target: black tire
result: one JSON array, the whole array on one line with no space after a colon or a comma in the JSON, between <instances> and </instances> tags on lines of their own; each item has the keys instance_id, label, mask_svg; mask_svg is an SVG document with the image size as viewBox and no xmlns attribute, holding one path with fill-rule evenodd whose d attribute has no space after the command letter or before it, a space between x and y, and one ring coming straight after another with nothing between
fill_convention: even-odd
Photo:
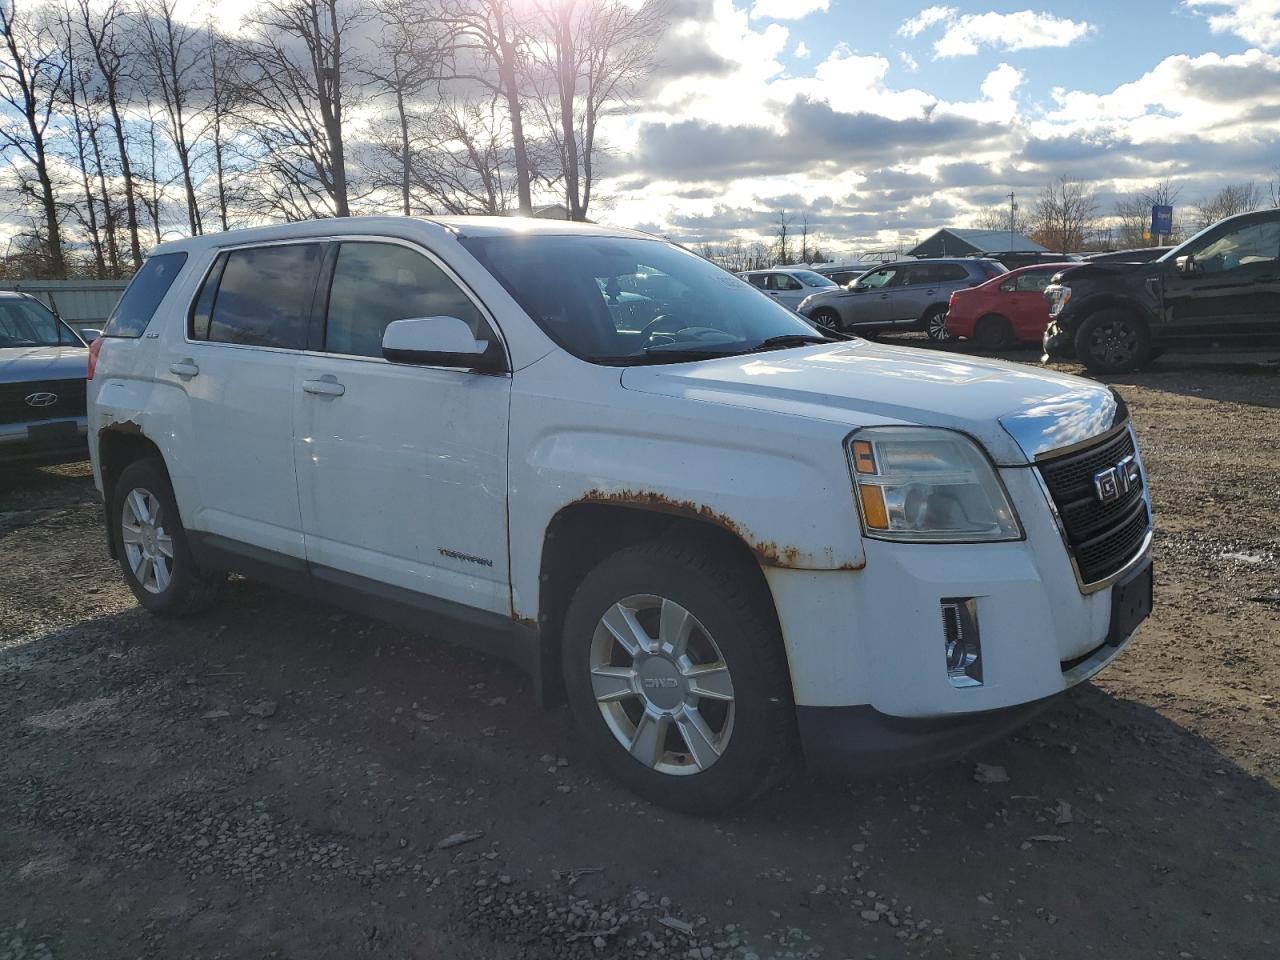
<instances>
[{"instance_id":1,"label":"black tire","mask_svg":"<svg viewBox=\"0 0 1280 960\"><path fill-rule=\"evenodd\" d=\"M841 319L837 311L829 308L821 308L814 311L810 317L813 322L822 327L839 332L842 332Z\"/></svg>"},{"instance_id":2,"label":"black tire","mask_svg":"<svg viewBox=\"0 0 1280 960\"><path fill-rule=\"evenodd\" d=\"M1101 310L1087 317L1077 330L1074 340L1076 356L1093 373L1110 374L1130 372L1147 363L1151 354L1150 333L1144 321L1129 311L1114 308Z\"/></svg>"},{"instance_id":3,"label":"black tire","mask_svg":"<svg viewBox=\"0 0 1280 960\"><path fill-rule=\"evenodd\" d=\"M945 323L948 310L945 305L934 305L927 310L921 319L921 327L932 342L947 342L953 339L952 335L946 330Z\"/></svg>"},{"instance_id":4,"label":"black tire","mask_svg":"<svg viewBox=\"0 0 1280 960\"><path fill-rule=\"evenodd\" d=\"M1003 316L994 314L980 318L975 326L973 341L981 349L994 351L1008 349L1015 345L1016 339L1011 322Z\"/></svg>"},{"instance_id":5,"label":"black tire","mask_svg":"<svg viewBox=\"0 0 1280 960\"><path fill-rule=\"evenodd\" d=\"M133 461L123 469L113 486L109 507L110 527L117 556L126 582L141 606L157 616L175 618L193 615L207 609L217 600L226 581L226 573L200 569L191 555L167 473L162 462L155 458ZM125 503L136 491L153 498L158 505L154 529L168 536L170 551L166 565L169 572L165 583L153 580L153 590L145 586L134 569L125 535ZM136 516L137 507L131 506Z\"/></svg>"},{"instance_id":6,"label":"black tire","mask_svg":"<svg viewBox=\"0 0 1280 960\"><path fill-rule=\"evenodd\" d=\"M717 814L755 798L780 780L798 759L793 702L784 648L767 590L749 563L717 545L685 540L667 539L641 543L612 554L589 573L577 589L567 611L562 640L562 664L569 706L591 752L615 778L652 803L693 814ZM681 773L665 772L634 757L612 730L593 689L591 659L595 635L604 615L622 600L639 596L673 601L689 611L711 638L732 682L731 731L718 757L705 767ZM674 719L661 744L689 743ZM642 710L646 701L639 694L628 694L617 709ZM658 759L681 752L659 745ZM695 752L686 746L689 761Z\"/></svg>"}]
</instances>

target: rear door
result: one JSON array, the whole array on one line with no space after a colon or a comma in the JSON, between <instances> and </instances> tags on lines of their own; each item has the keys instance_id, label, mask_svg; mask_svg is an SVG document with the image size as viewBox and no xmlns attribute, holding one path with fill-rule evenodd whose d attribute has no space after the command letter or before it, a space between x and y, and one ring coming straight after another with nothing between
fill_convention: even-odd
<instances>
[{"instance_id":1,"label":"rear door","mask_svg":"<svg viewBox=\"0 0 1280 960\"><path fill-rule=\"evenodd\" d=\"M217 257L189 313L185 339L168 342L156 375L186 393L186 414L177 439L182 451L177 468L191 473L189 479L196 492L194 515L183 519L190 527L301 560L304 556L294 464L291 392L299 354L306 344L313 300L325 245L321 242L267 244L230 250Z\"/></svg>"},{"instance_id":2,"label":"rear door","mask_svg":"<svg viewBox=\"0 0 1280 960\"><path fill-rule=\"evenodd\" d=\"M1164 279L1165 337L1187 348L1203 347L1232 350L1268 350L1280 348L1280 215L1263 220L1254 220L1206 237L1206 243L1193 253L1197 272L1186 277L1171 263L1167 264Z\"/></svg>"},{"instance_id":3,"label":"rear door","mask_svg":"<svg viewBox=\"0 0 1280 960\"><path fill-rule=\"evenodd\" d=\"M1049 281L1059 268L1055 266L1048 268L1030 268L1001 283L1000 290L1005 293L1007 305L1005 314L1012 324L1016 336L1022 340L1040 340L1049 322L1049 303L1042 294Z\"/></svg>"},{"instance_id":4,"label":"rear door","mask_svg":"<svg viewBox=\"0 0 1280 960\"><path fill-rule=\"evenodd\" d=\"M803 299L807 296L808 292L801 282L788 274L779 272L767 274L765 289L768 294L780 303L794 310Z\"/></svg>"},{"instance_id":5,"label":"rear door","mask_svg":"<svg viewBox=\"0 0 1280 960\"><path fill-rule=\"evenodd\" d=\"M480 304L440 260L418 246L387 238L353 238L335 244L328 257L317 312L325 321L312 346L296 367L292 395L297 431L293 447L307 555L316 583L367 589L379 584L502 614L510 613L506 489L510 377L475 373L467 370L392 363L381 356L383 329L393 320L449 315L468 321L478 339L495 339L499 334Z\"/></svg>"}]
</instances>

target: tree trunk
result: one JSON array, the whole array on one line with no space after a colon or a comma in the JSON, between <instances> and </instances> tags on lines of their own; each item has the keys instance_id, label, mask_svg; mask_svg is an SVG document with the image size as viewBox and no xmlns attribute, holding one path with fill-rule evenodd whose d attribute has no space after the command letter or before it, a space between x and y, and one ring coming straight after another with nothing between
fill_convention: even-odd
<instances>
[{"instance_id":1,"label":"tree trunk","mask_svg":"<svg viewBox=\"0 0 1280 960\"><path fill-rule=\"evenodd\" d=\"M121 120L115 78L107 75L106 79L109 108L111 112L117 148L121 165L121 171L125 190L127 227L129 231L131 255L135 270L141 266L142 258L140 243L134 180L127 149L123 124Z\"/></svg>"},{"instance_id":2,"label":"tree trunk","mask_svg":"<svg viewBox=\"0 0 1280 960\"><path fill-rule=\"evenodd\" d=\"M409 129L403 89L397 87L396 92L396 103L400 128L401 142L401 194L403 215L407 217L411 216L410 201L410 182L411 166Z\"/></svg>"},{"instance_id":3,"label":"tree trunk","mask_svg":"<svg viewBox=\"0 0 1280 960\"><path fill-rule=\"evenodd\" d=\"M523 125L522 108L518 83L515 72L516 52L513 43L507 40L504 23L499 10L497 23L498 29L498 63L500 83L507 103L511 128L514 159L516 170L519 212L527 217L532 214L531 189L531 173Z\"/></svg>"},{"instance_id":4,"label":"tree trunk","mask_svg":"<svg viewBox=\"0 0 1280 960\"><path fill-rule=\"evenodd\" d=\"M569 219L579 222L585 218L579 184L579 157L574 118L574 107L577 83L575 54L571 26L572 3L567 3L557 11L558 84L559 92L563 167Z\"/></svg>"}]
</instances>

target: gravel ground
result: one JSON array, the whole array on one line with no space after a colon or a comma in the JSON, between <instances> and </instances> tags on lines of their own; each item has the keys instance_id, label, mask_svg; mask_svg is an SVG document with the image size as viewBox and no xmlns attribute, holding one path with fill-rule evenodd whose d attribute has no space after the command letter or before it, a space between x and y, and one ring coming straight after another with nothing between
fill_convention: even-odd
<instances>
[{"instance_id":1,"label":"gravel ground","mask_svg":"<svg viewBox=\"0 0 1280 960\"><path fill-rule=\"evenodd\" d=\"M0 959L149 957L662 958L1073 957L1280 958L1280 377L1273 368L1219 368L1164 359L1151 371L1117 379L1140 430L1157 510L1157 611L1120 660L1014 736L969 758L909 776L847 784L792 783L730 819L697 821L638 803L582 759L564 710L537 710L526 680L504 665L236 579L216 612L173 625L138 610L102 545L100 510L85 465L35 471L0 487Z\"/></svg>"}]
</instances>

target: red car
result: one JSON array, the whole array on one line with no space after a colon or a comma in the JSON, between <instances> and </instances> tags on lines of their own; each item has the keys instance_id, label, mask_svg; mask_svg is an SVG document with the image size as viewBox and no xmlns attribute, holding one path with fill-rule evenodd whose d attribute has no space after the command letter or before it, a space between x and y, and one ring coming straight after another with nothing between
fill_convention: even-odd
<instances>
[{"instance_id":1,"label":"red car","mask_svg":"<svg viewBox=\"0 0 1280 960\"><path fill-rule=\"evenodd\" d=\"M993 350L1011 347L1018 342L1032 341L1039 343L1049 322L1049 304L1042 294L1052 276L1063 269L1080 264L1068 263L1038 264L1021 268L1002 274L975 287L958 290L951 294L945 328L951 336L971 339L980 347Z\"/></svg>"}]
</instances>

